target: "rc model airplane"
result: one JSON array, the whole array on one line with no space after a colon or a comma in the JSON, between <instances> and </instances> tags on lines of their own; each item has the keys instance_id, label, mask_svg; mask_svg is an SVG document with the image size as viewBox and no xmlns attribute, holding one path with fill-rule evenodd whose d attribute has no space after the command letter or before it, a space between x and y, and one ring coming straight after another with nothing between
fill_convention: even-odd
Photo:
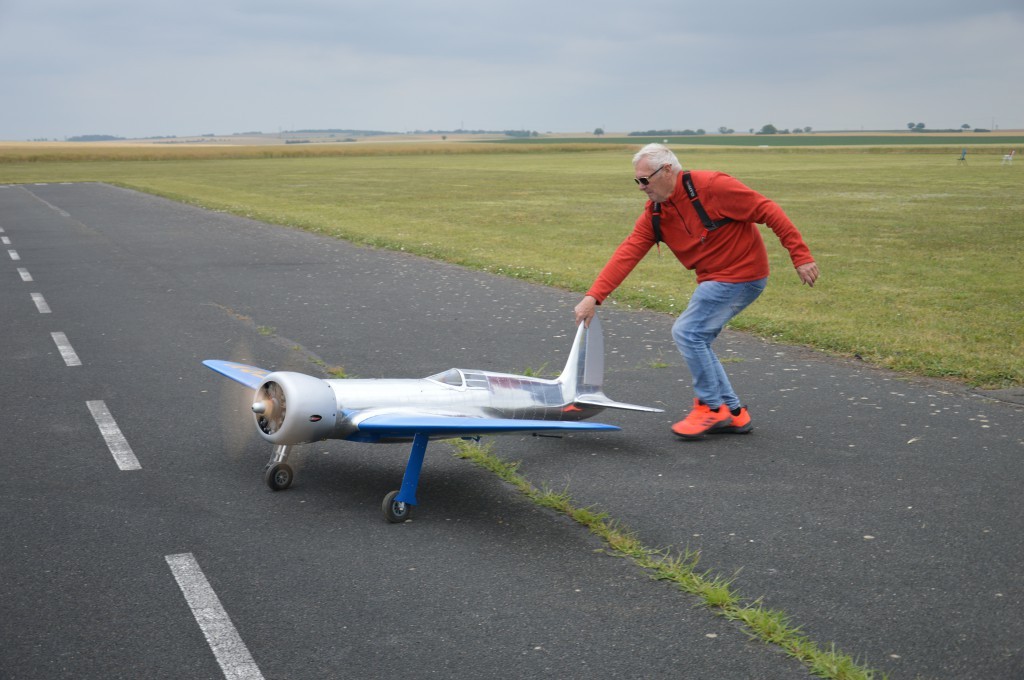
<instances>
[{"instance_id":1,"label":"rc model airplane","mask_svg":"<svg viewBox=\"0 0 1024 680\"><path fill-rule=\"evenodd\" d=\"M661 413L662 409L613 401L603 393L604 353L603 333L599 319L594 316L588 328L580 323L565 368L557 379L551 379L455 368L421 379L325 379L294 372L266 370L229 361L207 360L202 363L215 371L256 391L251 409L260 435L276 447L265 469L265 481L272 490L285 490L293 482L293 471L287 462L292 446L331 439L370 443L413 442L400 489L386 494L381 507L388 522L398 523L408 520L416 503L416 492L428 441L449 438L478 438L482 435L520 432L565 431L619 431L617 426L583 421L608 408Z\"/></svg>"}]
</instances>

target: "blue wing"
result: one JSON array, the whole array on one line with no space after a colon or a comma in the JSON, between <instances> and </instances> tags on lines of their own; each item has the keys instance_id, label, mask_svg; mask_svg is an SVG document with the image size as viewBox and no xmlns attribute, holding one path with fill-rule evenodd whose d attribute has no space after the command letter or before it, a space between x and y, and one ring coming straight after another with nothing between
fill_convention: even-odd
<instances>
[{"instance_id":1,"label":"blue wing","mask_svg":"<svg viewBox=\"0 0 1024 680\"><path fill-rule=\"evenodd\" d=\"M270 374L270 371L263 369L238 363L218 360L204 360L202 363L209 368L230 379L249 387L254 390L258 389L266 376Z\"/></svg>"},{"instance_id":2,"label":"blue wing","mask_svg":"<svg viewBox=\"0 0 1024 680\"><path fill-rule=\"evenodd\" d=\"M510 419L412 414L384 414L366 416L357 423L358 432L346 438L351 440L374 441L381 439L408 439L417 434L424 434L436 438L460 437L517 432L529 432L559 430L564 431L619 431L619 427L600 423L577 421Z\"/></svg>"}]
</instances>

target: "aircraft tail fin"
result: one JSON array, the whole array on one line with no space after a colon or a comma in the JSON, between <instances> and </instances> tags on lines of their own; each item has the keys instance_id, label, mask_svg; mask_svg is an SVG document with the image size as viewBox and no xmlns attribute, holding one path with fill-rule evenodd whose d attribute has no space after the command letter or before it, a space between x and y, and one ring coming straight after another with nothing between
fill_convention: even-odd
<instances>
[{"instance_id":1,"label":"aircraft tail fin","mask_svg":"<svg viewBox=\"0 0 1024 680\"><path fill-rule=\"evenodd\" d=\"M578 327L575 339L565 367L558 380L562 387L563 398L565 402L580 406L602 409L607 408L649 412L663 412L663 409L619 402L612 400L603 393L604 363L604 346L603 331L599 317L595 314L588 327L581 323Z\"/></svg>"}]
</instances>

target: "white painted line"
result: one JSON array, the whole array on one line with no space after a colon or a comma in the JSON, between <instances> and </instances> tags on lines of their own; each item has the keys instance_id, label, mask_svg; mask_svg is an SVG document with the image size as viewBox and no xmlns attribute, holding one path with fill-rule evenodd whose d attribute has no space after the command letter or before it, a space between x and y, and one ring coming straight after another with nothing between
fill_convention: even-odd
<instances>
[{"instance_id":1,"label":"white painted line","mask_svg":"<svg viewBox=\"0 0 1024 680\"><path fill-rule=\"evenodd\" d=\"M122 471L139 470L141 466L106 406L104 401L86 401L87 405L93 417L96 422L105 441L118 466Z\"/></svg>"},{"instance_id":2,"label":"white painted line","mask_svg":"<svg viewBox=\"0 0 1024 680\"><path fill-rule=\"evenodd\" d=\"M59 214L64 217L70 217L70 214L62 209L48 202L36 195L29 192L35 199L55 211ZM36 186L49 186L44 183L39 183L41 184L36 184Z\"/></svg>"},{"instance_id":3,"label":"white painted line","mask_svg":"<svg viewBox=\"0 0 1024 680\"><path fill-rule=\"evenodd\" d=\"M195 618L206 638L227 680L262 680L263 676L237 632L217 596L191 553L165 556L166 560Z\"/></svg>"},{"instance_id":4,"label":"white painted line","mask_svg":"<svg viewBox=\"0 0 1024 680\"><path fill-rule=\"evenodd\" d=\"M26 268L18 268L17 270L19 274L24 282L32 282L33 278L32 277Z\"/></svg>"},{"instance_id":5,"label":"white painted line","mask_svg":"<svg viewBox=\"0 0 1024 680\"><path fill-rule=\"evenodd\" d=\"M65 334L61 332L53 332L51 335L57 346L67 366L71 367L76 366L81 366L82 362L70 344Z\"/></svg>"},{"instance_id":6,"label":"white painted line","mask_svg":"<svg viewBox=\"0 0 1024 680\"><path fill-rule=\"evenodd\" d=\"M31 293L31 296L38 310L41 314L51 313L51 309L41 293Z\"/></svg>"},{"instance_id":7,"label":"white painted line","mask_svg":"<svg viewBox=\"0 0 1024 680\"><path fill-rule=\"evenodd\" d=\"M4 236L0 238L0 244L7 245L11 245L10 237Z\"/></svg>"},{"instance_id":8,"label":"white painted line","mask_svg":"<svg viewBox=\"0 0 1024 680\"><path fill-rule=\"evenodd\" d=\"M5 233L5 229L2 227L0 227L0 233Z\"/></svg>"},{"instance_id":9,"label":"white painted line","mask_svg":"<svg viewBox=\"0 0 1024 680\"><path fill-rule=\"evenodd\" d=\"M16 250L10 249L12 250L8 250L8 253L11 259L15 261L19 261L21 259L19 254L18 254Z\"/></svg>"}]
</instances>

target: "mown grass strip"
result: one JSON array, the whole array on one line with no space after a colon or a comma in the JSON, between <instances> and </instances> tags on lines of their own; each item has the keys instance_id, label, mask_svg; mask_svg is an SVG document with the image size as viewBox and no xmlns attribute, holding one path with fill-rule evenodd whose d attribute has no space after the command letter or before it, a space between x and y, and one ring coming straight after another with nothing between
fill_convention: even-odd
<instances>
[{"instance_id":1,"label":"mown grass strip","mask_svg":"<svg viewBox=\"0 0 1024 680\"><path fill-rule=\"evenodd\" d=\"M789 616L779 610L765 608L761 599L749 601L734 590L732 580L710 570L701 571L698 567L700 552L686 549L681 554L667 549L658 550L645 546L635 534L604 513L591 507L581 508L575 505L567 491L556 492L549 489L539 489L518 472L519 463L505 461L491 452L493 444L480 445L474 442L459 440L453 444L453 454L491 472L538 505L562 513L585 527L604 541L613 554L628 558L650 574L651 578L672 582L682 591L697 596L709 610L731 621L741 623L750 637L779 647L788 655L802 662L814 676L836 680L870 680L883 679L887 676L869 668L836 649L834 643L824 648L800 633L799 627L793 625Z\"/></svg>"}]
</instances>

